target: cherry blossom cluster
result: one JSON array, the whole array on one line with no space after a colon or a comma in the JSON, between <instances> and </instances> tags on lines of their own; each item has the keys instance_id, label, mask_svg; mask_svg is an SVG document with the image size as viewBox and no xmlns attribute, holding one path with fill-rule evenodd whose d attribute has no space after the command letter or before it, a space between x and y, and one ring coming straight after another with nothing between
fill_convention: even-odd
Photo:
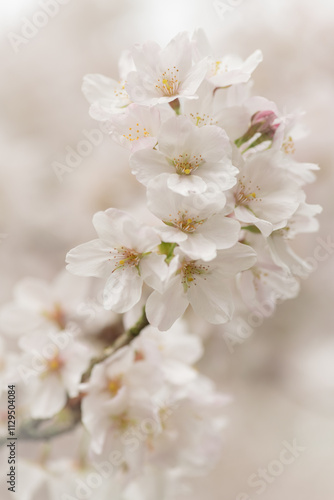
<instances>
[{"instance_id":1,"label":"cherry blossom cluster","mask_svg":"<svg viewBox=\"0 0 334 500\"><path fill-rule=\"evenodd\" d=\"M99 358L108 339L106 330L117 327L118 316L99 312L87 322L89 292L80 279L64 271L52 283L32 278L23 279L15 288L13 301L1 307L0 322L4 337L0 344L6 356L0 370L1 391L0 396L0 437L6 435L6 387L9 382L14 383L19 391L18 418L26 433L35 432L30 438L39 439L35 426L42 422L51 422L51 437L61 436L63 429L56 428L59 422L68 430L76 423L70 440L73 444L63 457L54 459L42 448L41 459L22 461L23 476L29 478L29 491L26 498L33 498L46 487L51 498L70 500L84 498L109 498L111 490L120 500L157 495L163 486L167 499L172 497L185 479L203 473L216 463L220 455L222 442L222 431L226 423L224 408L230 398L215 391L214 384L194 367L203 354L203 344L198 336L187 332L187 324L180 319L165 335L150 325L144 326L131 342L113 351L110 355ZM160 478L156 485L150 483L153 475ZM132 321L129 316L124 323Z\"/></svg>"},{"instance_id":2,"label":"cherry blossom cluster","mask_svg":"<svg viewBox=\"0 0 334 500\"><path fill-rule=\"evenodd\" d=\"M30 439L53 438L70 431L69 443L80 443L80 450L58 460L43 452L41 461L25 464L23 473L31 476L27 500L48 489L50 497L65 500L92 498L136 499L177 498L182 479L203 473L218 460L227 398L216 391L212 382L195 368L204 351L201 339L190 332L184 313L197 315L206 322L232 329L236 316L258 309L265 300L273 303L297 296L300 282L310 271L308 264L293 251L290 242L297 234L317 231L320 206L307 204L303 187L314 180L315 164L298 162L294 157L296 141L303 135L298 114L282 114L273 102L251 94L252 74L263 58L259 50L243 60L235 56L216 56L201 30L192 35L180 33L164 48L153 42L135 46L120 57L120 81L100 75L86 75L82 89L90 104L90 116L101 122L115 142L129 150L131 174L144 186L149 221L139 221L125 211L113 207L95 214L92 221L98 237L69 250L66 259L68 272L63 272L50 284L34 278L26 278L14 289L14 300L0 309L1 347L7 358L0 361L0 410L7 381L20 386L20 413L25 416L21 435ZM104 280L102 296L97 308L87 307L92 281L84 278L96 277ZM0 411L0 430L4 430Z\"/></svg>"},{"instance_id":3,"label":"cherry blossom cluster","mask_svg":"<svg viewBox=\"0 0 334 500\"><path fill-rule=\"evenodd\" d=\"M90 113L93 118L102 122L114 141L130 150L130 167L137 180L147 188L147 208L159 220L154 227L141 224L123 211L111 209L95 214L93 222L98 238L73 249L67 255L68 271L81 276L96 276L105 279L104 308L121 313L131 310L141 299L143 284L153 290L146 301L146 313L150 324L162 330L168 330L190 305L196 314L213 324L224 324L232 319L234 311L244 305L252 310L268 295L275 302L296 296L298 289L297 277L307 275L308 265L294 253L289 243L297 234L317 230L316 216L321 210L320 206L306 203L303 185L314 180L315 165L294 160L294 142L300 135L295 115L281 115L274 103L264 98L250 96L251 75L262 59L261 51L255 52L244 61L236 57L215 55L202 31L197 31L191 39L187 33L180 33L163 49L154 42L138 45L123 54L120 61L120 82L101 75L86 75L82 90L91 104Z\"/></svg>"}]
</instances>

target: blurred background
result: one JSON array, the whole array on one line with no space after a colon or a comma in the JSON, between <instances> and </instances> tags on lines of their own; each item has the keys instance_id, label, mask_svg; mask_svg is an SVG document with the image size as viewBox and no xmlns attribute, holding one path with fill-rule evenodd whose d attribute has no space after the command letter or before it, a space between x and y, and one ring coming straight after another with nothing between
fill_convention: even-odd
<instances>
[{"instance_id":1,"label":"blurred background","mask_svg":"<svg viewBox=\"0 0 334 500\"><path fill-rule=\"evenodd\" d=\"M97 211L112 207L135 209L144 204L144 192L130 173L128 166L128 152L115 145L107 136L70 172L65 173L61 183L54 170L55 162L64 163L69 148L76 150L86 133L99 127L88 115L88 105L81 92L82 77L88 73L100 73L118 79L117 63L121 51L135 43L152 39L163 45L179 31L204 28L217 54L234 53L246 57L258 48L263 51L264 61L254 74L254 93L276 101L281 111L305 110L304 123L310 131L310 135L297 144L296 158L301 161L318 163L321 168L316 183L306 188L309 202L323 204L320 234L299 236L295 248L302 257L313 257L318 237L334 240L334 155L333 140L334 100L334 4L332 0L170 0L166 2L154 0L61 0L58 11L47 18L38 16L43 0L12 0L0 3L1 35L0 50L1 68L0 91L0 246L1 302L8 300L17 281L27 275L51 280L63 267L66 252L78 244L95 237L90 218ZM268 500L334 500L333 464L334 460L334 285L334 249L325 261L319 262L308 280L303 280L299 297L279 306L275 316L267 320L243 343L230 353L219 328L210 336L200 369L214 379L219 388L233 395L234 401L228 409L230 424L225 434L225 445L221 461L209 477L194 479L194 492L189 498L217 500L247 500L259 497L247 484L248 477L277 459L283 447L282 442L296 440L304 449L300 456L268 485L262 497ZM36 30L29 23L33 19L42 26Z\"/></svg>"}]
</instances>

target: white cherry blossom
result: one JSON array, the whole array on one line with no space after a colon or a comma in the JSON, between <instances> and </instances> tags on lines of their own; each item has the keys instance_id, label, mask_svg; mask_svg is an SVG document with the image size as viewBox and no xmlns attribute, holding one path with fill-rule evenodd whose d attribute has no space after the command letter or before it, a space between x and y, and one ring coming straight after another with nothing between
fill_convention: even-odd
<instances>
[{"instance_id":1,"label":"white cherry blossom","mask_svg":"<svg viewBox=\"0 0 334 500\"><path fill-rule=\"evenodd\" d=\"M170 277L162 293L154 291L148 299L146 309L147 316L151 324L164 331L171 327L176 320L183 315L189 304L199 316L214 324L221 324L227 322L233 315L233 302L228 281L241 271L250 268L256 261L256 253L249 246L238 243L229 250L220 250L214 260L207 262L200 260L191 260L180 252L170 265L171 270Z\"/></svg>"},{"instance_id":2,"label":"white cherry blossom","mask_svg":"<svg viewBox=\"0 0 334 500\"><path fill-rule=\"evenodd\" d=\"M151 180L161 174L169 174L168 187L178 193L187 195L206 191L210 185L218 186L222 191L229 189L235 185L237 169L233 167L230 159L231 149L228 137L223 130L215 126L197 127L185 117L181 116L169 119L162 125L158 138L159 150L144 150L138 151L131 156L130 161L132 171L140 182L147 186Z\"/></svg>"},{"instance_id":3,"label":"white cherry blossom","mask_svg":"<svg viewBox=\"0 0 334 500\"><path fill-rule=\"evenodd\" d=\"M153 148L156 144L160 126L160 114L157 108L142 106L135 104L131 104L124 113L113 116L110 121L109 128L113 140L122 146L128 148L133 152L140 149L147 148Z\"/></svg>"},{"instance_id":4,"label":"white cherry blossom","mask_svg":"<svg viewBox=\"0 0 334 500\"><path fill-rule=\"evenodd\" d=\"M83 282L78 278L70 275L66 271L62 271L54 280L51 284L46 281L35 278L26 278L19 282L14 289L14 300L4 305L0 310L0 324L3 331L10 335L26 335L37 330L44 330L54 326L59 329L64 329L70 321L77 319L77 308L84 298L87 292L88 282Z\"/></svg>"},{"instance_id":5,"label":"white cherry blossom","mask_svg":"<svg viewBox=\"0 0 334 500\"><path fill-rule=\"evenodd\" d=\"M216 87L225 87L248 82L253 72L262 61L263 59L262 53L259 49L254 52L244 61L238 56L228 54L222 57L220 56L215 56L206 36L203 30L197 30L194 35L193 39L194 41L193 50L195 54L195 58L201 58L205 56L209 57L208 71L205 77Z\"/></svg>"},{"instance_id":6,"label":"white cherry blossom","mask_svg":"<svg viewBox=\"0 0 334 500\"><path fill-rule=\"evenodd\" d=\"M132 101L139 104L152 105L166 102L170 102L180 97L187 98L196 98L196 91L203 80L207 71L207 61L203 59L194 64L192 58L191 43L187 33L180 33L170 41L168 45L163 49L155 42L148 42L143 45L135 45L132 52L133 59L137 70L130 73L127 78L126 89Z\"/></svg>"},{"instance_id":7,"label":"white cherry blossom","mask_svg":"<svg viewBox=\"0 0 334 500\"><path fill-rule=\"evenodd\" d=\"M131 102L128 94L125 88L126 78L129 72L133 70L133 61L129 51L124 51L119 61L120 81L108 77L100 74L89 74L84 77L82 86L82 90L86 98L91 105L89 110L91 117L96 120L104 122L108 120L118 113L123 113Z\"/></svg>"},{"instance_id":8,"label":"white cherry blossom","mask_svg":"<svg viewBox=\"0 0 334 500\"><path fill-rule=\"evenodd\" d=\"M217 256L217 250L229 248L236 244L239 237L240 225L236 220L226 217L222 211L225 204L225 198L223 193L211 193L189 196L185 196L168 189L168 174L162 174L150 182L147 193L148 199L148 208L164 222L165 226L158 229L159 233L164 241L177 243L185 254L194 259L211 260Z\"/></svg>"},{"instance_id":9,"label":"white cherry blossom","mask_svg":"<svg viewBox=\"0 0 334 500\"><path fill-rule=\"evenodd\" d=\"M237 184L233 191L235 203L235 216L241 223L255 225L266 237L270 235L272 231L286 226L288 220L297 209L302 200L303 196L302 192L297 184L287 177L281 169L276 167L274 159L270 152L260 153L249 158L240 170Z\"/></svg>"},{"instance_id":10,"label":"white cherry blossom","mask_svg":"<svg viewBox=\"0 0 334 500\"><path fill-rule=\"evenodd\" d=\"M52 417L63 409L66 404L68 397L73 398L78 396L81 377L88 367L91 357L90 349L86 345L74 338L72 332L64 330L60 332L55 331L45 332L43 336L39 333L23 338L20 345L23 350L22 356L16 367L16 374L18 382L24 382L29 410L31 417L44 419Z\"/></svg>"},{"instance_id":11,"label":"white cherry blossom","mask_svg":"<svg viewBox=\"0 0 334 500\"><path fill-rule=\"evenodd\" d=\"M257 252L257 261L255 265L241 273L238 277L238 286L242 298L246 305L251 309L261 309L264 305L269 308L268 316L274 312L276 302L297 297L300 287L298 281L289 273L286 270L274 263L272 258L265 238L260 234L256 234L245 231L244 242L250 245Z\"/></svg>"},{"instance_id":12,"label":"white cherry blossom","mask_svg":"<svg viewBox=\"0 0 334 500\"><path fill-rule=\"evenodd\" d=\"M104 307L119 313L122 313L132 308L140 299L144 280L150 286L158 289L167 272L167 268L163 256L151 252L157 249L161 241L157 234L151 227L140 224L126 213L116 209L109 209L104 212L99 212L93 216L93 224L99 238L80 245L69 252L66 258L67 268L71 273L83 276L93 276L107 279L104 290Z\"/></svg>"}]
</instances>

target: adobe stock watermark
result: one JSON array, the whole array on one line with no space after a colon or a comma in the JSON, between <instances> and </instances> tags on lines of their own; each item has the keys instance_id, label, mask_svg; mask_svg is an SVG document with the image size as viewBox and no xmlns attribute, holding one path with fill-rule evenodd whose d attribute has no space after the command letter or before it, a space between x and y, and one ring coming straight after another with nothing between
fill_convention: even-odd
<instances>
[{"instance_id":1,"label":"adobe stock watermark","mask_svg":"<svg viewBox=\"0 0 334 500\"><path fill-rule=\"evenodd\" d=\"M254 473L250 475L247 481L248 486L254 490L250 493L240 492L234 500L252 500L254 492L258 496L264 493L269 485L273 483L277 478L283 474L287 467L295 462L299 458L302 453L306 451L306 447L299 445L296 439L293 439L292 443L285 441L282 442L283 447L280 452L277 458L269 463L265 469L261 467Z\"/></svg>"},{"instance_id":2,"label":"adobe stock watermark","mask_svg":"<svg viewBox=\"0 0 334 500\"><path fill-rule=\"evenodd\" d=\"M226 325L226 329L223 334L224 341L231 355L235 352L235 346L243 343L252 336L256 328L258 328L263 324L264 320L272 315L277 305L284 300L280 295L274 293L271 297L262 302L259 306L248 314L246 318L238 317L231 323L231 330Z\"/></svg>"},{"instance_id":3,"label":"adobe stock watermark","mask_svg":"<svg viewBox=\"0 0 334 500\"><path fill-rule=\"evenodd\" d=\"M225 18L227 14L232 12L236 10L237 8L243 4L245 0L214 0L213 2L213 6L216 12L220 18L221 19Z\"/></svg>"},{"instance_id":4,"label":"adobe stock watermark","mask_svg":"<svg viewBox=\"0 0 334 500\"><path fill-rule=\"evenodd\" d=\"M109 135L109 131L103 123L100 123L98 127L90 130L83 130L82 133L83 138L79 140L75 147L66 146L65 150L66 154L62 161L53 161L51 166L59 182L63 182L64 176L72 172L80 166L85 159L92 155L94 149L102 144L106 135Z\"/></svg>"},{"instance_id":5,"label":"adobe stock watermark","mask_svg":"<svg viewBox=\"0 0 334 500\"><path fill-rule=\"evenodd\" d=\"M88 500L94 493L94 499L97 491L102 485L104 481L110 480L113 475L126 464L126 453L133 453L138 450L139 446L146 441L153 438L160 432L161 425L164 425L167 420L178 407L177 403L167 406L161 401L157 401L158 406L162 411L159 421L153 418L146 418L136 425L132 425L121 435L121 442L124 447L123 451L113 449L105 459L100 462L93 462L89 473L83 478L76 478L74 489L73 493L62 493L60 500Z\"/></svg>"},{"instance_id":6,"label":"adobe stock watermark","mask_svg":"<svg viewBox=\"0 0 334 500\"><path fill-rule=\"evenodd\" d=\"M326 240L319 236L315 239L318 245L314 248L312 255L302 260L308 265L309 273L315 272L318 268L320 263L327 261L329 257L334 254L334 242L331 235L327 235ZM294 264L291 269L293 273L298 275L302 279L306 279L309 277L303 273L303 268L302 264Z\"/></svg>"},{"instance_id":7,"label":"adobe stock watermark","mask_svg":"<svg viewBox=\"0 0 334 500\"><path fill-rule=\"evenodd\" d=\"M7 34L8 39L14 52L18 53L21 47L26 45L37 36L41 29L47 26L50 20L51 19L57 16L60 11L60 7L67 4L72 0L40 0L39 5L40 9L35 11L31 18L23 17L20 20L21 24L19 33L14 32L12 31Z\"/></svg>"}]
</instances>

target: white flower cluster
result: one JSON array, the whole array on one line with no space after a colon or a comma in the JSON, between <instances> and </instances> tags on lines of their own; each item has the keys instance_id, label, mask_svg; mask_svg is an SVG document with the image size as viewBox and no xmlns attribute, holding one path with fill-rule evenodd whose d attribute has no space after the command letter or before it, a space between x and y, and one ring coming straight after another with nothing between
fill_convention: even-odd
<instances>
[{"instance_id":1,"label":"white flower cluster","mask_svg":"<svg viewBox=\"0 0 334 500\"><path fill-rule=\"evenodd\" d=\"M155 227L146 227L122 211L111 209L96 214L92 220L99 238L72 249L67 256L68 270L76 275L101 277L107 280L104 291L104 308L120 313L130 310L141 299L143 282L153 290L146 303L146 313L150 324L161 330L168 330L190 304L195 312L210 323L221 324L230 321L241 297L251 310L268 295L274 301L294 297L298 291L296 276L304 276L309 267L290 249L289 242L297 233L317 230L317 223L314 216L320 212L320 206L306 204L303 184L312 181L316 165L296 162L292 157L297 129L294 115L281 116L274 104L263 97L249 97L249 83L252 72L263 58L258 50L245 61L232 57L216 58L203 33L199 31L190 39L188 33L180 33L164 49L152 42L137 46L122 56L120 64L121 83L99 75L89 75L84 78L83 91L91 104L90 113L92 117L103 122L115 141L131 151L130 162L133 175L147 188L147 207L161 222ZM240 293L230 293L235 281Z\"/></svg>"},{"instance_id":2,"label":"white flower cluster","mask_svg":"<svg viewBox=\"0 0 334 500\"><path fill-rule=\"evenodd\" d=\"M178 34L163 50L153 41L124 53L120 62L120 82L101 75L87 75L82 88L90 104L90 116L102 122L117 143L129 149L132 174L146 187L147 208L158 221L155 226L142 224L124 211L113 208L95 214L92 221L98 237L73 249L66 256L68 273L62 273L51 285L28 277L16 286L13 302L3 306L0 311L1 347L7 354L5 363L0 359L0 411L5 400L5 383L18 383L22 396L18 411L33 423L24 428L23 436L38 438L41 420L51 422L50 436L57 436L79 425L70 438L81 443L79 454L54 459L44 456L42 463L25 464L25 473L32 478L25 499L35 498L39 491L49 490L49 498L68 500L83 498L118 498L122 500L175 499L179 493L176 485L186 477L200 474L216 462L219 455L224 418L222 409L228 399L216 392L211 381L194 368L203 351L202 343L181 318L190 304L195 314L212 324L226 324L242 312L255 310L266 300L276 301L295 297L299 289L298 277L306 277L310 266L293 252L288 241L300 233L316 231L318 226L315 217L321 210L319 206L306 204L303 186L314 180L316 165L298 162L293 158L294 142L301 135L296 123L298 116L280 114L274 103L264 98L250 96L251 75L263 57L258 50L245 61L233 56L216 57L202 32L198 31L191 39L187 33ZM104 278L103 305L87 322L87 281L71 275ZM145 313L136 326L122 334L117 329L120 314L127 313L126 323L143 304Z\"/></svg>"}]
</instances>

